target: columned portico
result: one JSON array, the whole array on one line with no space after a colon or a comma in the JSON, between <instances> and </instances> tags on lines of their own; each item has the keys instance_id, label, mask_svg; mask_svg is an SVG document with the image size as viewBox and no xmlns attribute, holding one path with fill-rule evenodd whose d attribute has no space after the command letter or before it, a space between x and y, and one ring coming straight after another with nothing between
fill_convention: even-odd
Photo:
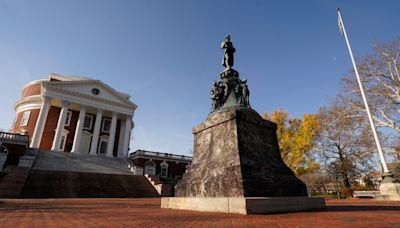
<instances>
[{"instance_id":1,"label":"columned portico","mask_svg":"<svg viewBox=\"0 0 400 228\"><path fill-rule=\"evenodd\" d=\"M108 142L107 146L107 150L106 154L108 157L112 157L113 155L114 144L115 138L116 129L117 121L118 114L115 112L112 113L112 118L110 130Z\"/></svg>"},{"instance_id":2,"label":"columned portico","mask_svg":"<svg viewBox=\"0 0 400 228\"><path fill-rule=\"evenodd\" d=\"M64 100L62 106L58 120L58 122L55 135L54 136L53 144L51 149L56 151L60 151L60 144L62 135L65 125L68 110L69 102Z\"/></svg>"},{"instance_id":3,"label":"columned portico","mask_svg":"<svg viewBox=\"0 0 400 228\"><path fill-rule=\"evenodd\" d=\"M99 138L100 130L102 119L103 110L101 109L97 109L97 111L95 123L92 139L90 151L91 156L92 155L96 155L97 153L97 149Z\"/></svg>"},{"instance_id":4,"label":"columned portico","mask_svg":"<svg viewBox=\"0 0 400 228\"><path fill-rule=\"evenodd\" d=\"M16 118L12 131L16 133L26 133L31 140L30 146L33 148L96 155L102 155L110 157L125 157L128 153L130 134L132 127L132 117L137 106L130 100L130 95L118 91L98 80L76 76L66 76L50 73L48 79L38 80L31 82L24 86L21 99L15 103Z\"/></svg>"},{"instance_id":5,"label":"columned portico","mask_svg":"<svg viewBox=\"0 0 400 228\"><path fill-rule=\"evenodd\" d=\"M39 148L44 128L46 121L47 115L50 108L50 98L46 96L44 96L43 103L42 103L38 118L36 123L35 128L30 146L32 148Z\"/></svg>"},{"instance_id":6,"label":"columned portico","mask_svg":"<svg viewBox=\"0 0 400 228\"><path fill-rule=\"evenodd\" d=\"M86 112L86 106L84 105L80 105L80 111L77 124L76 123L76 128L74 138L73 146L71 152L76 153L74 152L78 152L79 148L80 148L81 136L83 128L84 121Z\"/></svg>"}]
</instances>

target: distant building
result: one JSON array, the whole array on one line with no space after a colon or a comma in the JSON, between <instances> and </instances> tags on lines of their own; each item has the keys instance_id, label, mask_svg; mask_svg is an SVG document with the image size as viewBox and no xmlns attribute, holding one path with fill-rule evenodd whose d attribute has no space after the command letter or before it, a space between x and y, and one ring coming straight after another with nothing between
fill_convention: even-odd
<instances>
[{"instance_id":1,"label":"distant building","mask_svg":"<svg viewBox=\"0 0 400 228\"><path fill-rule=\"evenodd\" d=\"M18 165L20 161L20 157L24 155L28 148L29 143L29 139L27 135L13 134L14 133L4 132L0 132L0 171L4 169L7 165L11 165L16 166Z\"/></svg>"},{"instance_id":2,"label":"distant building","mask_svg":"<svg viewBox=\"0 0 400 228\"><path fill-rule=\"evenodd\" d=\"M132 119L137 106L131 101L129 95L115 90L101 81L84 77L66 76L50 73L48 79L32 81L23 87L21 99L15 103L16 116L11 132L28 135L31 148L79 153L97 155L104 155L110 157L124 157L128 155L130 136L134 124Z\"/></svg>"},{"instance_id":3,"label":"distant building","mask_svg":"<svg viewBox=\"0 0 400 228\"><path fill-rule=\"evenodd\" d=\"M132 161L134 165L133 169L134 169L135 174L140 175L148 174L149 175L156 175L162 178L169 179L180 179L192 161L192 157L181 155L177 155L165 153L147 151L143 150L138 150L128 156Z\"/></svg>"}]
</instances>

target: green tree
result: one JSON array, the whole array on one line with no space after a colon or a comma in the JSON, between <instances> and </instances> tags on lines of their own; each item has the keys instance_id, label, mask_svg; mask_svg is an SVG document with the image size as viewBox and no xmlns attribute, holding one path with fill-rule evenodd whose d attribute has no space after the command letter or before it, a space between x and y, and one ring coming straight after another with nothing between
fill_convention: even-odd
<instances>
[{"instance_id":1,"label":"green tree","mask_svg":"<svg viewBox=\"0 0 400 228\"><path fill-rule=\"evenodd\" d=\"M297 118L290 118L286 111L280 109L269 114L265 113L262 114L263 118L276 123L278 128L277 130L277 134L281 155L286 165L294 171L296 175L301 175L314 172L319 169L319 165L313 157L313 149L315 144L315 140L319 130L319 123L316 115L310 114L304 114L301 119Z\"/></svg>"}]
</instances>

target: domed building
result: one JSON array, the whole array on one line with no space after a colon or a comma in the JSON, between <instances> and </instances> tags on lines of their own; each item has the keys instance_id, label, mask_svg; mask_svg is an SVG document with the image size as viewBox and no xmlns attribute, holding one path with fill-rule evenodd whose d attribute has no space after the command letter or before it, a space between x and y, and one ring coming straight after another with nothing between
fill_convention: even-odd
<instances>
[{"instance_id":1,"label":"domed building","mask_svg":"<svg viewBox=\"0 0 400 228\"><path fill-rule=\"evenodd\" d=\"M23 87L21 99L15 103L16 116L11 132L29 135L30 148L39 148L43 150L47 150L96 155L104 155L110 157L127 157L131 131L134 125L132 118L137 107L130 99L129 95L115 90L101 81L84 77L66 76L50 73L48 79L32 81Z\"/></svg>"}]
</instances>

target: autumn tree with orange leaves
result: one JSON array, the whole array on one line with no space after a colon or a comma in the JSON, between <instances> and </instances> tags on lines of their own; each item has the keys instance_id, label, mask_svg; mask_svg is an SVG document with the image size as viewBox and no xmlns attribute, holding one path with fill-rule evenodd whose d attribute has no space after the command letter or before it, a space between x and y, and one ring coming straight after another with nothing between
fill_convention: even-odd
<instances>
[{"instance_id":1,"label":"autumn tree with orange leaves","mask_svg":"<svg viewBox=\"0 0 400 228\"><path fill-rule=\"evenodd\" d=\"M313 156L313 150L319 130L319 124L317 116L313 114L304 114L301 119L299 118L290 118L288 114L285 110L279 109L269 114L265 113L261 114L263 118L276 123L278 128L277 130L277 134L281 155L286 165L294 171L296 175L302 175L314 172L319 169L319 165L315 160Z\"/></svg>"}]
</instances>

